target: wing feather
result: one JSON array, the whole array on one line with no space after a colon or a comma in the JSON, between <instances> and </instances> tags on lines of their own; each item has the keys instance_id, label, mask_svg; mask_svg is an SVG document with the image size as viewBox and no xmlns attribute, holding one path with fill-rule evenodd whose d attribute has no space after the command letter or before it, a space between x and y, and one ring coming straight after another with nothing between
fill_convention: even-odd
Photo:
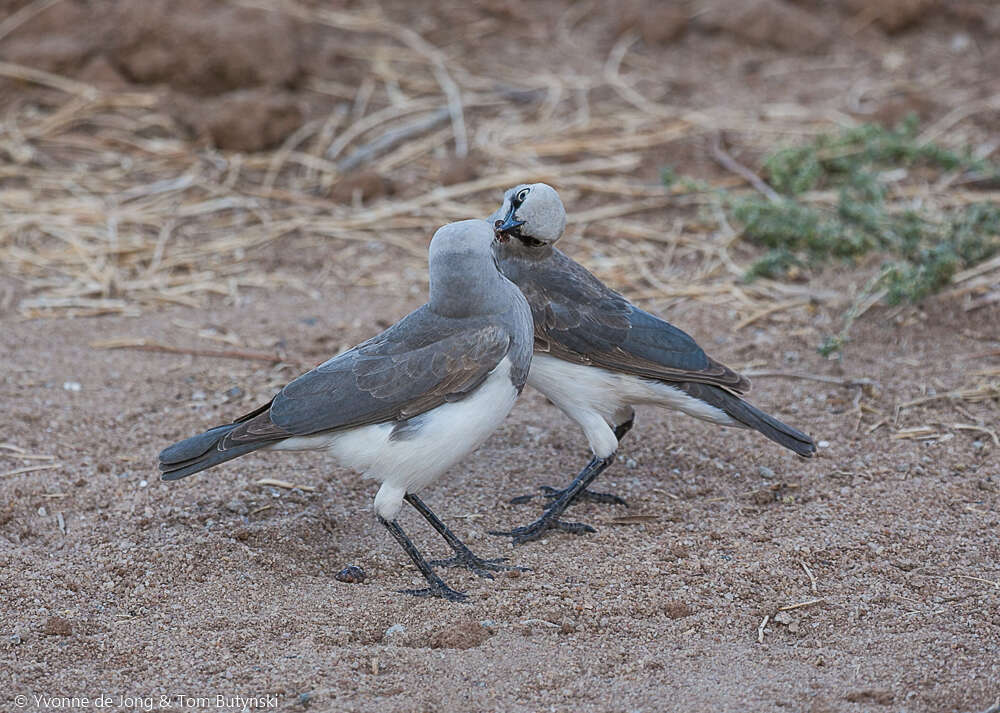
<instances>
[{"instance_id":1,"label":"wing feather","mask_svg":"<svg viewBox=\"0 0 1000 713\"><path fill-rule=\"evenodd\" d=\"M425 412L449 401L459 400L478 387L511 349L511 339L504 328L484 319L479 324L445 319L422 307L380 335L330 360L292 381L274 398L268 409L259 409L224 438L228 447L247 442L301 436L381 422L404 420Z\"/></svg>"},{"instance_id":2,"label":"wing feather","mask_svg":"<svg viewBox=\"0 0 1000 713\"><path fill-rule=\"evenodd\" d=\"M750 389L749 380L706 355L691 336L663 320L636 307L601 282L584 268L555 249L552 256L542 261L520 264L515 260L504 261L504 271L521 289L531 306L535 329L535 349L574 363L590 364L621 372L672 382L696 382L720 386L740 394Z\"/></svg>"}]
</instances>

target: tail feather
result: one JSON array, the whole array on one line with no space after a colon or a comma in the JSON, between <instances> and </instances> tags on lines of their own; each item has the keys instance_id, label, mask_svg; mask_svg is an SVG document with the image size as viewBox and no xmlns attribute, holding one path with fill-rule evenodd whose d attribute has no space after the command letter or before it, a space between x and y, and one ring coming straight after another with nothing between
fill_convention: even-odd
<instances>
[{"instance_id":1,"label":"tail feather","mask_svg":"<svg viewBox=\"0 0 1000 713\"><path fill-rule=\"evenodd\" d=\"M804 457L810 457L816 452L816 444L810 436L776 419L735 395L721 388L701 383L685 382L679 386L691 396L720 409L742 425L758 431L768 438Z\"/></svg>"},{"instance_id":2,"label":"tail feather","mask_svg":"<svg viewBox=\"0 0 1000 713\"><path fill-rule=\"evenodd\" d=\"M241 424L229 424L216 427L167 447L159 454L159 469L161 473L161 479L167 481L180 479L214 466L270 444L273 440L266 440L242 444L222 450L219 446L224 437Z\"/></svg>"}]
</instances>

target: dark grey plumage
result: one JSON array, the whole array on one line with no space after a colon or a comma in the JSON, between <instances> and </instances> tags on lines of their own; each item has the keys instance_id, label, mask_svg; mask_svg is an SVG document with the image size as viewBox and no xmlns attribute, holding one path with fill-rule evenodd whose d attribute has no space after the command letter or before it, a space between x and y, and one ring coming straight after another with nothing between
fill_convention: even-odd
<instances>
[{"instance_id":1,"label":"dark grey plumage","mask_svg":"<svg viewBox=\"0 0 1000 713\"><path fill-rule=\"evenodd\" d=\"M436 576L394 520L404 500L409 501L445 538L457 555L446 563L467 566L478 574L507 567L477 558L414 496L483 442L508 413L527 378L532 354L532 320L523 294L500 273L490 246L496 240L491 226L480 219L448 225L438 230L430 244L430 291L429 302L380 334L291 381L274 399L230 424L218 426L166 448L158 456L163 480L180 479L258 449L287 450L324 449L342 464L382 482L375 500L375 513L412 558L431 586L416 593L461 599Z\"/></svg>"},{"instance_id":2,"label":"dark grey plumage","mask_svg":"<svg viewBox=\"0 0 1000 713\"><path fill-rule=\"evenodd\" d=\"M519 391L526 381L531 352L511 338L512 330L502 322L516 323L516 310L501 315L457 320L436 315L426 304L378 336L330 360L290 382L267 406L229 425L217 427L165 449L159 456L163 480L179 479L244 454L294 436L305 436L388 421L402 423L448 401L458 401L478 387L503 358L511 355L511 381Z\"/></svg>"},{"instance_id":3,"label":"dark grey plumage","mask_svg":"<svg viewBox=\"0 0 1000 713\"><path fill-rule=\"evenodd\" d=\"M708 356L689 334L634 305L553 246L565 229L565 211L555 189L541 183L520 185L507 191L500 209L490 218L498 232L510 239L494 246L502 272L523 290L531 308L535 331L535 357L527 383L541 391L584 429L595 458L568 489L561 491L550 490L557 499L547 515L550 521L575 498L585 493L579 483L585 474L588 483L608 465L620 439L633 424L633 405L645 403L671 408L720 425L748 427L806 458L816 452L812 438L759 410L739 396L750 389L750 380ZM534 538L546 528L536 527L516 531L515 541Z\"/></svg>"}]
</instances>

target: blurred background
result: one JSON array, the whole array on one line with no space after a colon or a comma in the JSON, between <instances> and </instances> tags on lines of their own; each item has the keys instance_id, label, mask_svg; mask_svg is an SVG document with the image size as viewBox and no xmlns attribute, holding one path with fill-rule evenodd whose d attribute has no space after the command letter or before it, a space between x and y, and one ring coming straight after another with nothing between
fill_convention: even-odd
<instances>
[{"instance_id":1,"label":"blurred background","mask_svg":"<svg viewBox=\"0 0 1000 713\"><path fill-rule=\"evenodd\" d=\"M817 345L834 355L846 339L845 320L878 304L915 302L958 279L966 308L994 308L998 266L982 267L997 252L996 157L1000 135L1000 6L984 0L886 0L882 2L788 0L576 2L340 2L3 0L0 6L0 208L0 251L6 271L0 310L24 315L130 313L163 303L198 304L208 294L279 285L315 297L321 284L369 285L384 290L420 289L426 242L442 222L491 213L505 188L523 180L545 180L558 187L571 214L564 248L630 295L664 310L694 299L727 304L743 320L767 308L770 320L811 309Z\"/></svg>"}]
</instances>

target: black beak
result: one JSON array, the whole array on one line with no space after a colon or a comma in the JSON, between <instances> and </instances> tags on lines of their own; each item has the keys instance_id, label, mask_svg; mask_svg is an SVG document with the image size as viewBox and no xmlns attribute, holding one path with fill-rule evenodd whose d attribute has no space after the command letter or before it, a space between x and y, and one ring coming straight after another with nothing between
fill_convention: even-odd
<instances>
[{"instance_id":1,"label":"black beak","mask_svg":"<svg viewBox=\"0 0 1000 713\"><path fill-rule=\"evenodd\" d=\"M514 230L524 224L525 221L516 220L514 216L516 207L512 206L502 222L497 220L497 225L495 225L495 232L498 234L504 234Z\"/></svg>"}]
</instances>

